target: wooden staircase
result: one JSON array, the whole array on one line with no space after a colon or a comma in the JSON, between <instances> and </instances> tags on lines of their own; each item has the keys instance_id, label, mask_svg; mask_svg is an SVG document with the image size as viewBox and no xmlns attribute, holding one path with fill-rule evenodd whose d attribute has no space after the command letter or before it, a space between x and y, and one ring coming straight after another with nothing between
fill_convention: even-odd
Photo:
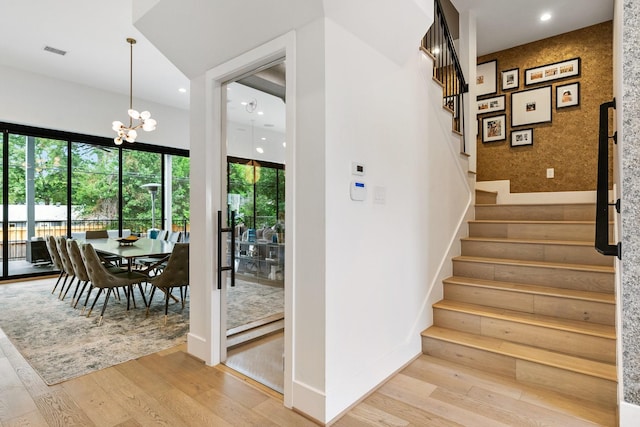
<instances>
[{"instance_id":1,"label":"wooden staircase","mask_svg":"<svg viewBox=\"0 0 640 427\"><path fill-rule=\"evenodd\" d=\"M423 350L425 354L514 379L523 383L563 393L608 407L615 407L617 399L615 308L613 259L597 253L593 247L595 204L537 205L495 205L495 195L477 192L476 219L469 222L469 237L462 239L462 255L453 259L453 276L444 280L444 299L433 305L434 325L422 333Z\"/></svg>"}]
</instances>

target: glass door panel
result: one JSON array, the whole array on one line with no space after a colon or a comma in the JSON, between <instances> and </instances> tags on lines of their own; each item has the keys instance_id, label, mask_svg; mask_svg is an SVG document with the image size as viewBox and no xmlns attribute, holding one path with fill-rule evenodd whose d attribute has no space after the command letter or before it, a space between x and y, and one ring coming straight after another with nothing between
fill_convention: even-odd
<instances>
[{"instance_id":1,"label":"glass door panel","mask_svg":"<svg viewBox=\"0 0 640 427\"><path fill-rule=\"evenodd\" d=\"M165 229L165 223L162 213L163 199L162 182L162 155L150 152L127 150L123 150L123 180L122 184L123 200L123 229L129 229L133 233L139 233L145 235L152 230Z\"/></svg>"},{"instance_id":2,"label":"glass door panel","mask_svg":"<svg viewBox=\"0 0 640 427\"><path fill-rule=\"evenodd\" d=\"M9 153L9 180L7 184L9 193L8 238L8 276L21 275L35 273L47 268L48 256L43 238L48 235L67 235L67 141L14 134L10 134L8 147Z\"/></svg>"},{"instance_id":3,"label":"glass door panel","mask_svg":"<svg viewBox=\"0 0 640 427\"><path fill-rule=\"evenodd\" d=\"M189 232L190 200L190 187L189 183L190 171L190 158L181 156L171 156L171 223L174 230L177 231Z\"/></svg>"},{"instance_id":4,"label":"glass door panel","mask_svg":"<svg viewBox=\"0 0 640 427\"><path fill-rule=\"evenodd\" d=\"M117 149L73 142L72 147L72 186L71 197L73 209L72 214L72 237L81 237L87 230L118 230L118 178L119 158Z\"/></svg>"}]
</instances>

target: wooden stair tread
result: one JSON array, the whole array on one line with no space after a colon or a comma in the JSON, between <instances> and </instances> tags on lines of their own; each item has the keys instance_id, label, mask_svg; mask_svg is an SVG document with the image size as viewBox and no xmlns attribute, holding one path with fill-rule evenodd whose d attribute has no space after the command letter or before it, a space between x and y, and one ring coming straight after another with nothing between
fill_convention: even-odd
<instances>
[{"instance_id":1,"label":"wooden stair tread","mask_svg":"<svg viewBox=\"0 0 640 427\"><path fill-rule=\"evenodd\" d=\"M534 267L541 267L562 269L567 270L586 271L602 273L614 273L614 266L607 266L583 264L577 264L561 263L545 261L536 261L501 258L491 258L461 255L453 258L454 261L459 261L496 264L505 265L514 265Z\"/></svg>"},{"instance_id":2,"label":"wooden stair tread","mask_svg":"<svg viewBox=\"0 0 640 427\"><path fill-rule=\"evenodd\" d=\"M473 224L532 224L555 225L555 224L562 225L595 225L595 221L579 220L519 220L497 219L475 219L473 220L469 220L468 223ZM609 224L614 224L611 220Z\"/></svg>"},{"instance_id":3,"label":"wooden stair tread","mask_svg":"<svg viewBox=\"0 0 640 427\"><path fill-rule=\"evenodd\" d=\"M552 351L507 341L496 338L477 335L435 326L433 326L422 332L422 337L428 337L452 343L528 361L595 377L610 381L617 382L616 365L585 359Z\"/></svg>"},{"instance_id":4,"label":"wooden stair tread","mask_svg":"<svg viewBox=\"0 0 640 427\"><path fill-rule=\"evenodd\" d=\"M558 240L540 239L518 238L492 237L465 237L460 239L463 241L486 242L511 243L538 244L558 245L581 246L594 247L593 241L575 240Z\"/></svg>"},{"instance_id":5,"label":"wooden stair tread","mask_svg":"<svg viewBox=\"0 0 640 427\"><path fill-rule=\"evenodd\" d=\"M557 297L615 305L615 295L612 293L595 292L535 285L522 284L460 276L451 276L443 281L444 283L487 288L506 291L540 295Z\"/></svg>"},{"instance_id":6,"label":"wooden stair tread","mask_svg":"<svg viewBox=\"0 0 640 427\"><path fill-rule=\"evenodd\" d=\"M577 203L545 203L523 204L510 203L490 204L476 204L476 206L484 206L507 207L544 207L567 206L571 207L586 206L593 206L595 211L596 204L594 201L593 203L587 202L579 202ZM476 191L482 191L481 189Z\"/></svg>"},{"instance_id":7,"label":"wooden stair tread","mask_svg":"<svg viewBox=\"0 0 640 427\"><path fill-rule=\"evenodd\" d=\"M548 316L505 309L479 305L456 301L448 300L441 300L433 305L434 308L442 309L496 319L526 324L534 326L542 327L610 339L615 340L616 336L615 327L607 325L581 321Z\"/></svg>"}]
</instances>

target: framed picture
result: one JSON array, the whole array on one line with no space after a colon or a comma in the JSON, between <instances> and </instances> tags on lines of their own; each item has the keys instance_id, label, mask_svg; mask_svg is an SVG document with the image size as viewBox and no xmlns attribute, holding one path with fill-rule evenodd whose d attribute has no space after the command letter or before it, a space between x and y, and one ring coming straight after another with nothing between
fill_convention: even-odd
<instances>
[{"instance_id":1,"label":"framed picture","mask_svg":"<svg viewBox=\"0 0 640 427\"><path fill-rule=\"evenodd\" d=\"M506 140L506 115L500 115L498 116L488 117L482 119L482 143Z\"/></svg>"},{"instance_id":2,"label":"framed picture","mask_svg":"<svg viewBox=\"0 0 640 427\"><path fill-rule=\"evenodd\" d=\"M551 86L544 87L517 92L511 94L511 126L514 127L531 124L540 123L551 122L552 118L551 97Z\"/></svg>"},{"instance_id":3,"label":"framed picture","mask_svg":"<svg viewBox=\"0 0 640 427\"><path fill-rule=\"evenodd\" d=\"M572 59L525 70L525 86L532 85L548 81L578 76L580 75L580 58L574 58Z\"/></svg>"},{"instance_id":4,"label":"framed picture","mask_svg":"<svg viewBox=\"0 0 640 427\"><path fill-rule=\"evenodd\" d=\"M579 82L569 84L565 85L560 85L556 86L556 109L574 106L578 106L580 103L580 86Z\"/></svg>"},{"instance_id":5,"label":"framed picture","mask_svg":"<svg viewBox=\"0 0 640 427\"><path fill-rule=\"evenodd\" d=\"M497 60L493 60L484 63L478 64L476 74L477 96L480 96L497 93Z\"/></svg>"},{"instance_id":6,"label":"framed picture","mask_svg":"<svg viewBox=\"0 0 640 427\"><path fill-rule=\"evenodd\" d=\"M522 146L533 145L533 128L528 128L530 129L514 130L511 131L511 141L510 143L511 147Z\"/></svg>"},{"instance_id":7,"label":"framed picture","mask_svg":"<svg viewBox=\"0 0 640 427\"><path fill-rule=\"evenodd\" d=\"M444 100L444 107L450 110L453 114L454 118L458 118L458 96L451 96L449 97L445 97Z\"/></svg>"},{"instance_id":8,"label":"framed picture","mask_svg":"<svg viewBox=\"0 0 640 427\"><path fill-rule=\"evenodd\" d=\"M477 101L477 114L482 114L501 111L505 111L505 95L501 95L496 97L483 99Z\"/></svg>"},{"instance_id":9,"label":"framed picture","mask_svg":"<svg viewBox=\"0 0 640 427\"><path fill-rule=\"evenodd\" d=\"M501 77L502 83L501 87L503 91L515 89L519 88L519 67L514 69L507 70L501 72Z\"/></svg>"}]
</instances>

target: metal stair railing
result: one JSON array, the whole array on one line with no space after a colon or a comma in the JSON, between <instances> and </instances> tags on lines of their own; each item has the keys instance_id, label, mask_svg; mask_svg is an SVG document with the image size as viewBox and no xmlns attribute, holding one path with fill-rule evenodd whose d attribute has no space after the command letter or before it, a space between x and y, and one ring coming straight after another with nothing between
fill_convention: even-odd
<instances>
[{"instance_id":1,"label":"metal stair railing","mask_svg":"<svg viewBox=\"0 0 640 427\"><path fill-rule=\"evenodd\" d=\"M455 48L453 40L443 10L440 0L434 0L435 16L434 23L422 40L421 47L434 58L434 78L443 85L443 105L451 110L453 114L453 130L462 135L462 151L466 153L466 147L464 131L464 93L468 93L468 84L465 79Z\"/></svg>"}]
</instances>

